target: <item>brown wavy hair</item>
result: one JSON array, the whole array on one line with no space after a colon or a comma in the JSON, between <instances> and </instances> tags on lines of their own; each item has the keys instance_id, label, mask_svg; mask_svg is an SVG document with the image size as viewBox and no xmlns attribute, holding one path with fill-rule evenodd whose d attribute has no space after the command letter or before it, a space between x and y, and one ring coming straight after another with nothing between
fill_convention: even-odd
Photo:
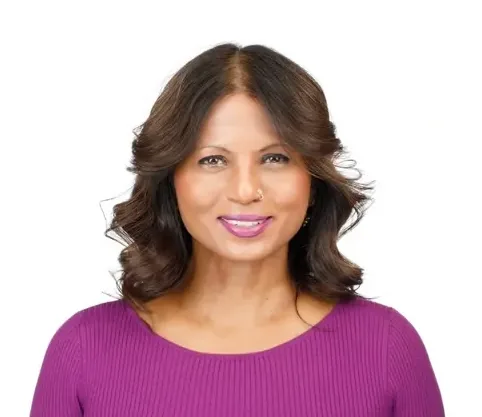
<instances>
[{"instance_id":1,"label":"brown wavy hair","mask_svg":"<svg viewBox=\"0 0 482 417\"><path fill-rule=\"evenodd\" d=\"M207 114L216 102L222 98L235 93L244 93L256 100L265 108L282 142L302 156L312 177L313 203L308 210L309 226L301 228L289 243L289 269L298 295L301 290L324 300L344 300L353 298L362 282L363 269L348 260L338 250L337 241L360 221L373 198L368 195L373 185L359 182L361 175L359 169L357 178L348 178L339 171L336 163L346 152L335 132L335 125L331 121L324 93L318 84L303 68L273 49L260 45L240 46L229 43L212 47L186 63L168 82L154 104L146 121L134 130L131 166L126 169L136 176L130 197L125 201L115 205L112 222L104 233L107 238L112 231L124 246L119 256L122 275L117 282L122 298L142 304L183 285L192 250L191 237L184 226L177 208L173 177L176 166L192 152ZM353 213L355 219L343 231L342 228Z\"/></svg>"}]
</instances>

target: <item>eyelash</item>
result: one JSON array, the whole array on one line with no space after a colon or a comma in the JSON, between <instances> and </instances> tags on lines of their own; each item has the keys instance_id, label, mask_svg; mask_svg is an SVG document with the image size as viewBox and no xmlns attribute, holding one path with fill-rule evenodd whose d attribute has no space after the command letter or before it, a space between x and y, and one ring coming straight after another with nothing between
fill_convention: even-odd
<instances>
[{"instance_id":1,"label":"eyelash","mask_svg":"<svg viewBox=\"0 0 482 417\"><path fill-rule=\"evenodd\" d=\"M262 158L264 161L269 158L279 158L279 161L277 162L272 162L275 163L280 163L284 164L289 162L289 158L285 155L281 154L268 154L264 156Z\"/></svg>"},{"instance_id":2,"label":"eyelash","mask_svg":"<svg viewBox=\"0 0 482 417\"><path fill-rule=\"evenodd\" d=\"M285 164L289 162L289 158L285 155L281 154L267 154L262 157L262 161L265 162L270 159L278 159L278 161L276 162L269 162L267 163L272 163L279 164L277 163ZM212 160L221 160L225 163L226 163L226 159L224 156L220 155L212 155L201 159L199 162L200 165L205 165L211 167L216 167L221 165L219 164L210 164L209 161Z\"/></svg>"}]
</instances>

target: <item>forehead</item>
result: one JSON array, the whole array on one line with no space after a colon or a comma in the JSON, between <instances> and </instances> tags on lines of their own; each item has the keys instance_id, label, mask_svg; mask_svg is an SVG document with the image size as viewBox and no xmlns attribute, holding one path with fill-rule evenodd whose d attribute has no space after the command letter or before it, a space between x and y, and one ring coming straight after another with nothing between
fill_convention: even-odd
<instances>
[{"instance_id":1,"label":"forehead","mask_svg":"<svg viewBox=\"0 0 482 417\"><path fill-rule=\"evenodd\" d=\"M245 94L236 94L224 98L214 105L207 117L200 135L199 142L199 146L207 146L214 143L218 144L233 145L241 141L246 145L251 142L264 145L268 142L280 142L268 114L263 106Z\"/></svg>"}]
</instances>

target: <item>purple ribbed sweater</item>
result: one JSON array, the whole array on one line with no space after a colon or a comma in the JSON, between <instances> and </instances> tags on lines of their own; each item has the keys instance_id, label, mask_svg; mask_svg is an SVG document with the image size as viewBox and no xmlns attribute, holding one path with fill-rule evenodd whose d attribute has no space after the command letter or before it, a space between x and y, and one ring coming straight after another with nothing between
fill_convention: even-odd
<instances>
[{"instance_id":1,"label":"purple ribbed sweater","mask_svg":"<svg viewBox=\"0 0 482 417\"><path fill-rule=\"evenodd\" d=\"M74 315L61 326L51 341L46 353L33 398L31 417L284 417L444 417L444 412L440 392L427 352L419 335L407 319L394 309L375 302L357 298L351 301L338 304L322 321L291 341L261 352L238 354L201 353L184 348L153 333L125 301L113 301L91 307Z\"/></svg>"}]
</instances>

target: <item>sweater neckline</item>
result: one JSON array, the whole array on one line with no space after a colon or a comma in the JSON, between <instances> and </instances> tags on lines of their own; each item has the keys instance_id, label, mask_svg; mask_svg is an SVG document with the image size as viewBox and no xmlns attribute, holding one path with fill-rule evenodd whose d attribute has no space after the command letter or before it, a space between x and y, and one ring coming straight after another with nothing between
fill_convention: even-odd
<instances>
[{"instance_id":1,"label":"sweater neckline","mask_svg":"<svg viewBox=\"0 0 482 417\"><path fill-rule=\"evenodd\" d=\"M347 301L342 300L338 301L324 317L306 330L298 335L288 340L271 347L258 351L234 353L206 352L196 350L183 346L160 335L154 332L150 327L138 314L130 303L126 300L120 300L124 305L126 310L136 327L146 335L151 343L159 345L166 349L178 354L199 359L205 359L225 361L225 360L254 359L264 357L277 356L282 355L302 343L308 343L319 331L333 331L336 318L346 306Z\"/></svg>"}]
</instances>

